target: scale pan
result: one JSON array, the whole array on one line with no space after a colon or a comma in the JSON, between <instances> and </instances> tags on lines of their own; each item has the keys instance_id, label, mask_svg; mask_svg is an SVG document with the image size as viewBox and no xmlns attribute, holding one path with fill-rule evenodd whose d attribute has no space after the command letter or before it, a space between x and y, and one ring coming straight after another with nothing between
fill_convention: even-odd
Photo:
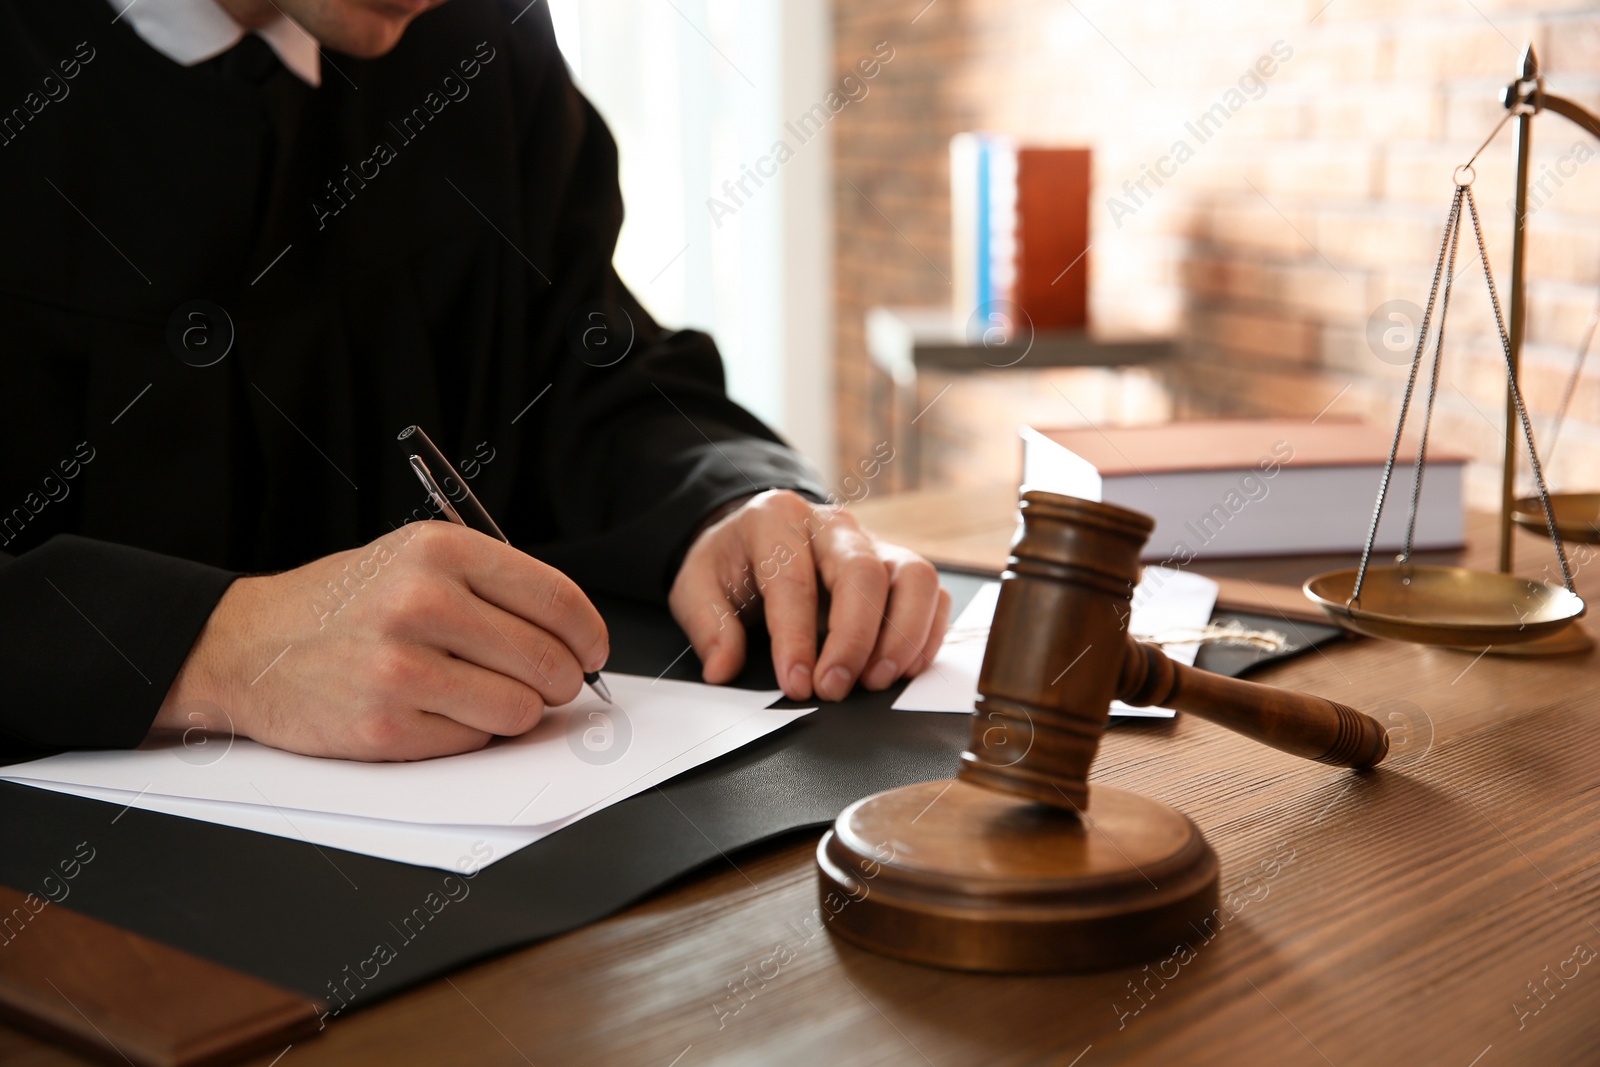
<instances>
[{"instance_id":1,"label":"scale pan","mask_svg":"<svg viewBox=\"0 0 1600 1067\"><path fill-rule=\"evenodd\" d=\"M1535 640L1563 628L1586 612L1584 600L1560 586L1501 573L1440 566L1369 567L1358 604L1345 608L1358 572L1354 568L1325 573L1307 580L1303 591L1337 624L1364 635L1422 644L1455 647L1516 644Z\"/></svg>"},{"instance_id":2,"label":"scale pan","mask_svg":"<svg viewBox=\"0 0 1600 1067\"><path fill-rule=\"evenodd\" d=\"M1593 544L1600 543L1600 493L1552 493L1549 497L1558 532L1563 540ZM1543 536L1548 536L1548 525L1539 497L1525 497L1515 501L1511 514L1512 521Z\"/></svg>"}]
</instances>

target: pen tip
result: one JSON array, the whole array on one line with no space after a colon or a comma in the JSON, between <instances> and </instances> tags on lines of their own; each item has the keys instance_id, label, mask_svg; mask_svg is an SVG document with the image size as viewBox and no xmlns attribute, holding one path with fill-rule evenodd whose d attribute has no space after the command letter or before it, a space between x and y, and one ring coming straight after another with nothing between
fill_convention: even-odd
<instances>
[{"instance_id":1,"label":"pen tip","mask_svg":"<svg viewBox=\"0 0 1600 1067\"><path fill-rule=\"evenodd\" d=\"M594 691L604 701L609 704L614 702L611 693L598 672L592 672L584 677L586 681Z\"/></svg>"}]
</instances>

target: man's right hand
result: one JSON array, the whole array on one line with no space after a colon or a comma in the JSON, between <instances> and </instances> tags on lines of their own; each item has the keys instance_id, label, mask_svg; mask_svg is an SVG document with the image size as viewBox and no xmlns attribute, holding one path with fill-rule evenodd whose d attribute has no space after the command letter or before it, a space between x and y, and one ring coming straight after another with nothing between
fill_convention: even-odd
<instances>
[{"instance_id":1,"label":"man's right hand","mask_svg":"<svg viewBox=\"0 0 1600 1067\"><path fill-rule=\"evenodd\" d=\"M521 551L476 531L440 521L415 522L362 548L328 556L279 575L237 579L220 600L165 698L151 730L227 730L274 747L312 755L368 760L412 760L475 750L495 736L521 735L537 725L547 705L559 705L579 696L584 671L600 669L609 654L608 633L597 611L571 579Z\"/></svg>"}]
</instances>

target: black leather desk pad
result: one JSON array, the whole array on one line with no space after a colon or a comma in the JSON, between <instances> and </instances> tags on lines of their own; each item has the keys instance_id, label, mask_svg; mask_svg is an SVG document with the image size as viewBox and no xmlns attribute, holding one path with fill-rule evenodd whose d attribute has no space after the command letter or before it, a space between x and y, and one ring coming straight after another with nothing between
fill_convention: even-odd
<instances>
[{"instance_id":1,"label":"black leather desk pad","mask_svg":"<svg viewBox=\"0 0 1600 1067\"><path fill-rule=\"evenodd\" d=\"M561 933L609 915L704 864L722 864L739 849L778 835L827 824L850 802L879 790L953 775L970 729L966 715L892 712L899 685L883 693L858 692L730 755L600 812L495 863L464 884L446 872L0 782L0 882L42 895L41 881L84 840L96 850L58 903L333 1004L331 985L358 991L351 1010L470 962ZM599 603L612 630L613 670L657 674L688 644L663 612L622 603ZM1334 628L1251 616L1218 616L1289 634L1292 655L1340 636ZM1207 646L1199 664L1234 675L1274 658L1227 646ZM758 635L742 686L776 688ZM947 573L958 612L982 580ZM691 653L676 660L667 676L696 679L699 666ZM373 971L374 948L388 944L393 956L357 985L349 976ZM418 908L431 918L401 926Z\"/></svg>"}]
</instances>

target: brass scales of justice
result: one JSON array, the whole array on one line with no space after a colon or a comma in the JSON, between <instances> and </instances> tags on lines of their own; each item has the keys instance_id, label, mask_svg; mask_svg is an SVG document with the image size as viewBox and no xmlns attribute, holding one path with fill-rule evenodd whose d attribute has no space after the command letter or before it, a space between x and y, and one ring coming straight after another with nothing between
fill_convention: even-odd
<instances>
[{"instance_id":1,"label":"brass scales of justice","mask_svg":"<svg viewBox=\"0 0 1600 1067\"><path fill-rule=\"evenodd\" d=\"M1388 754L1388 737L1374 718L1325 698L1217 675L1178 663L1127 633L1132 597L1152 519L1113 505L1030 490L1021 499L1022 526L1012 546L982 666L970 739L955 779L906 786L864 798L845 809L818 845L819 892L833 933L862 948L912 962L967 971L1033 973L1113 969L1155 958L1218 923L1219 867L1215 854L1191 819L1158 800L1087 780L1113 700L1184 710L1283 751L1335 766L1370 769ZM1486 256L1483 262L1507 363L1508 413L1499 574L1411 565L1409 544L1395 567L1370 567L1374 539L1436 301L1430 300L1361 567L1312 578L1306 591L1339 624L1368 635L1453 647L1548 642L1563 636L1585 609L1573 589L1561 539L1596 541L1595 497L1548 493L1516 380L1523 319L1523 257L1530 118L1542 109L1555 110L1600 137L1600 120L1570 102L1544 92L1531 46L1505 99L1509 117L1518 118L1518 181L1510 331L1502 324ZM1456 249L1465 212L1483 251L1469 167L1459 171L1433 291L1446 278L1426 414L1431 416ZM1562 585L1511 576L1511 523L1533 524L1533 508L1556 548ZM1516 456L1512 422L1521 423L1539 497L1513 501ZM1414 473L1411 521L1426 460L1426 417Z\"/></svg>"},{"instance_id":2,"label":"brass scales of justice","mask_svg":"<svg viewBox=\"0 0 1600 1067\"><path fill-rule=\"evenodd\" d=\"M1520 76L1502 91L1506 115L1454 177L1456 186L1394 436L1360 567L1318 575L1305 583L1305 592L1335 622L1358 633L1416 643L1507 654L1541 655L1587 651L1594 643L1577 622L1586 606L1575 592L1563 540L1600 543L1600 493L1549 493L1518 378L1526 314L1525 253L1532 118L1545 109L1560 115L1600 138L1600 118L1568 99L1546 92L1531 43L1523 54ZM1464 215L1470 220L1507 369L1507 394L1497 573L1411 563L1411 547L1455 271L1455 262ZM1501 312L1471 186L1476 177L1472 164L1511 118L1517 122L1516 173L1509 328ZM1371 567L1373 545L1437 305L1438 321L1422 431L1415 464L1405 547L1394 566ZM1521 578L1513 574L1513 524L1547 532L1554 548L1562 583ZM1537 495L1515 497L1519 429L1530 461ZM1585 335L1561 405L1563 416L1594 330Z\"/></svg>"}]
</instances>

